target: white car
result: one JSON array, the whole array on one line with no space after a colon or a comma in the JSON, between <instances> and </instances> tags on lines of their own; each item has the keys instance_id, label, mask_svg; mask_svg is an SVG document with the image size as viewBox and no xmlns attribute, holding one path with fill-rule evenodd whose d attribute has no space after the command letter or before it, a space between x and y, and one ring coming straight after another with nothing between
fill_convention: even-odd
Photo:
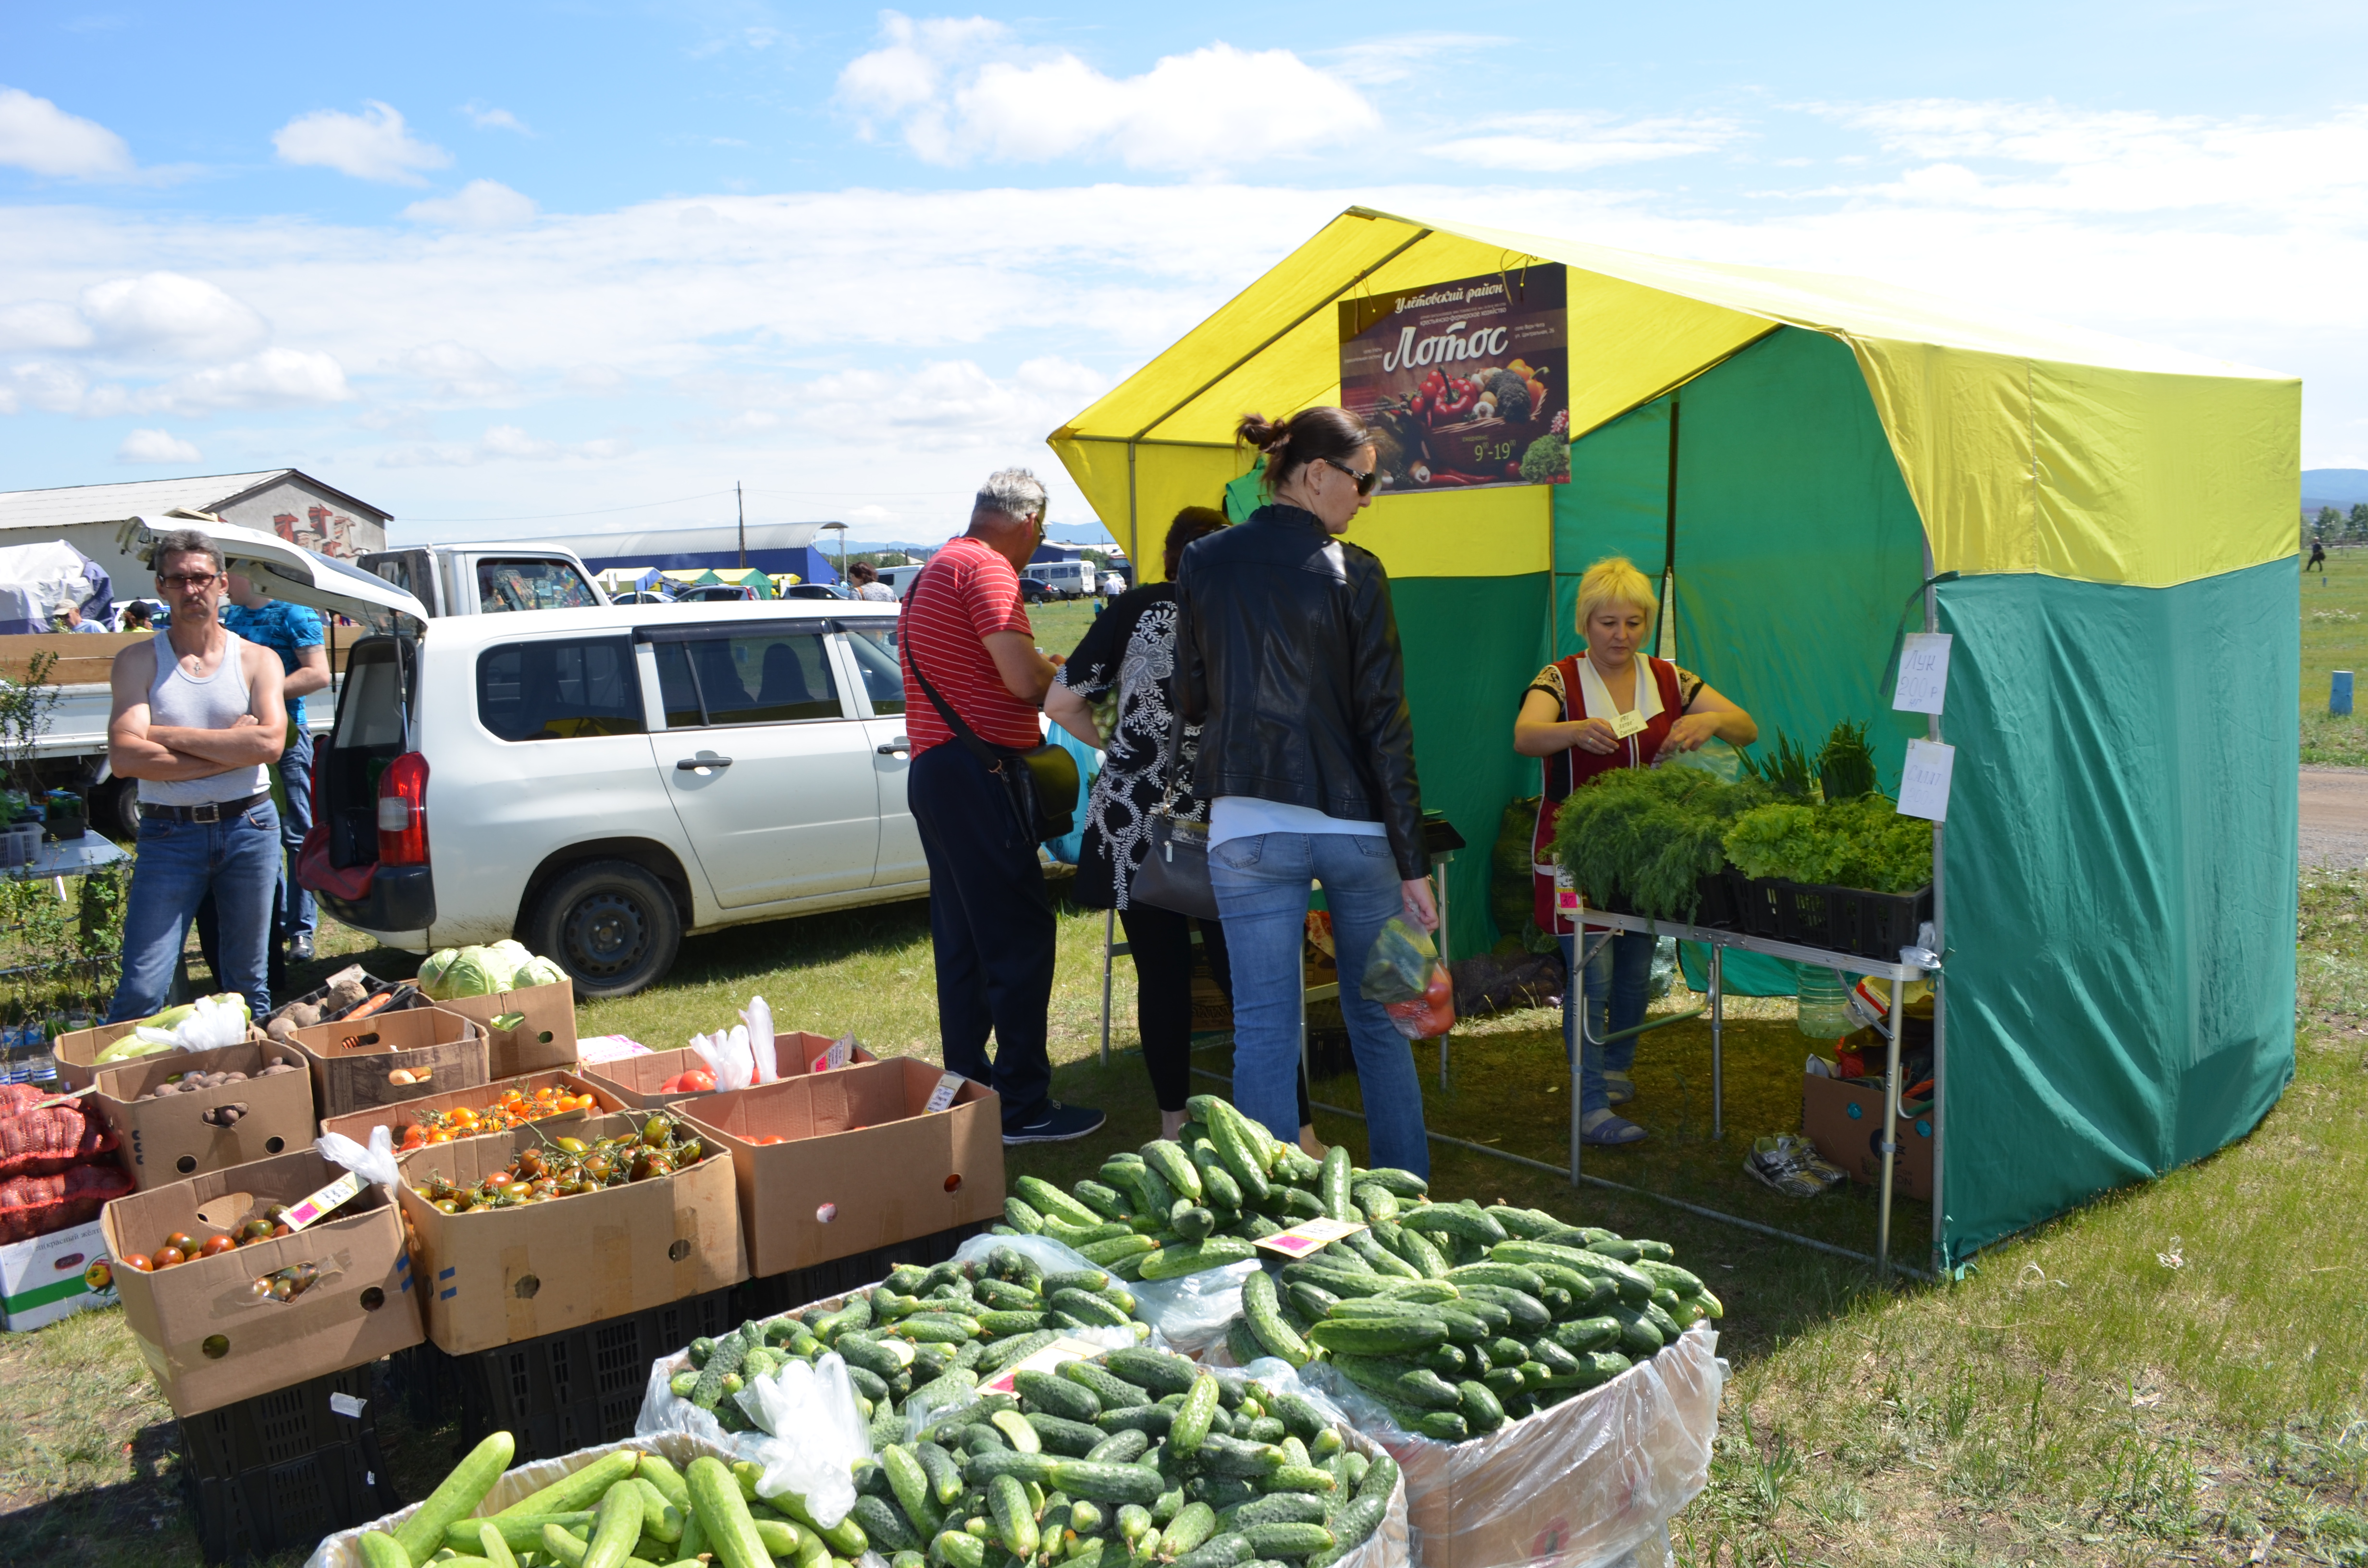
<instances>
[{"instance_id":1,"label":"white car","mask_svg":"<svg viewBox=\"0 0 2368 1568\"><path fill-rule=\"evenodd\" d=\"M305 876L332 915L393 946L420 952L511 937L563 965L582 995L631 994L667 972L684 935L799 914L916 897L928 892L927 865L905 795L910 759L893 604L791 600L730 604L639 605L433 620L420 636L371 636L353 647L331 740L320 749L316 786L330 864Z\"/></svg>"}]
</instances>

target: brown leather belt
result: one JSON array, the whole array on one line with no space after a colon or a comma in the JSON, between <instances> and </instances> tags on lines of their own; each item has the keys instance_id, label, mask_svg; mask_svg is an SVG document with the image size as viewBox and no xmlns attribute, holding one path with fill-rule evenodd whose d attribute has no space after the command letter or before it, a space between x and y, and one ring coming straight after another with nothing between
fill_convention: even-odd
<instances>
[{"instance_id":1,"label":"brown leather belt","mask_svg":"<svg viewBox=\"0 0 2368 1568\"><path fill-rule=\"evenodd\" d=\"M142 816L178 822L210 824L238 816L258 803L270 799L270 792L266 790L238 800L183 806L141 802L139 809Z\"/></svg>"}]
</instances>

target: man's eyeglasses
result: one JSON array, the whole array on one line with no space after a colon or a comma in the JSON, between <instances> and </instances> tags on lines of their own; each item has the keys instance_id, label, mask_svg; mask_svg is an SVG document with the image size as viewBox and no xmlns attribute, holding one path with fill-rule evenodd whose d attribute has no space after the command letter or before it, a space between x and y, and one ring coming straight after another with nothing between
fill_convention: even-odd
<instances>
[{"instance_id":1,"label":"man's eyeglasses","mask_svg":"<svg viewBox=\"0 0 2368 1568\"><path fill-rule=\"evenodd\" d=\"M1326 458L1318 460L1348 476L1354 482L1360 496L1370 496L1379 480L1379 469L1360 472L1335 460Z\"/></svg>"},{"instance_id":2,"label":"man's eyeglasses","mask_svg":"<svg viewBox=\"0 0 2368 1568\"><path fill-rule=\"evenodd\" d=\"M219 574L159 574L157 581L165 587L176 591L204 591L222 579Z\"/></svg>"}]
</instances>

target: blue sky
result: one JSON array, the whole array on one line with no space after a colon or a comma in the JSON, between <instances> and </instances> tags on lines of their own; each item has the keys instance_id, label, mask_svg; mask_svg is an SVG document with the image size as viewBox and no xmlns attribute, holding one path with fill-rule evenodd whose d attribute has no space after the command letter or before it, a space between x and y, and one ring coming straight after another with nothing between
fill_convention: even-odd
<instances>
[{"instance_id":1,"label":"blue sky","mask_svg":"<svg viewBox=\"0 0 2368 1568\"><path fill-rule=\"evenodd\" d=\"M1055 479L1055 521L1089 517L1041 438L1348 204L1464 218L1666 253L1867 274L2304 376L2305 466L2368 466L2368 87L2359 85L2368 10L2358 6L1575 6L1457 12L1391 4L973 14L767 6L579 4L360 7L14 6L0 10L0 489L294 464L396 513L398 539L540 533L725 520L737 479L757 521L845 517L860 538L938 539L955 529L982 472L1018 460Z\"/></svg>"}]
</instances>

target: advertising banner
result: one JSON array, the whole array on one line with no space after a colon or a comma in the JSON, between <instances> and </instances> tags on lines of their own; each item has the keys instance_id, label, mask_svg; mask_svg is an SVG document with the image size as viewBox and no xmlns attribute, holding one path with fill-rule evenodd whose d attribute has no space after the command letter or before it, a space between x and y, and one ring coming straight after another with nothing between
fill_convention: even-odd
<instances>
[{"instance_id":1,"label":"advertising banner","mask_svg":"<svg viewBox=\"0 0 2368 1568\"><path fill-rule=\"evenodd\" d=\"M1446 489L1567 482L1568 473L1568 358L1565 268L1557 264L1543 264L1344 301L1339 306L1341 403L1374 432L1383 494L1429 493Z\"/></svg>"}]
</instances>

